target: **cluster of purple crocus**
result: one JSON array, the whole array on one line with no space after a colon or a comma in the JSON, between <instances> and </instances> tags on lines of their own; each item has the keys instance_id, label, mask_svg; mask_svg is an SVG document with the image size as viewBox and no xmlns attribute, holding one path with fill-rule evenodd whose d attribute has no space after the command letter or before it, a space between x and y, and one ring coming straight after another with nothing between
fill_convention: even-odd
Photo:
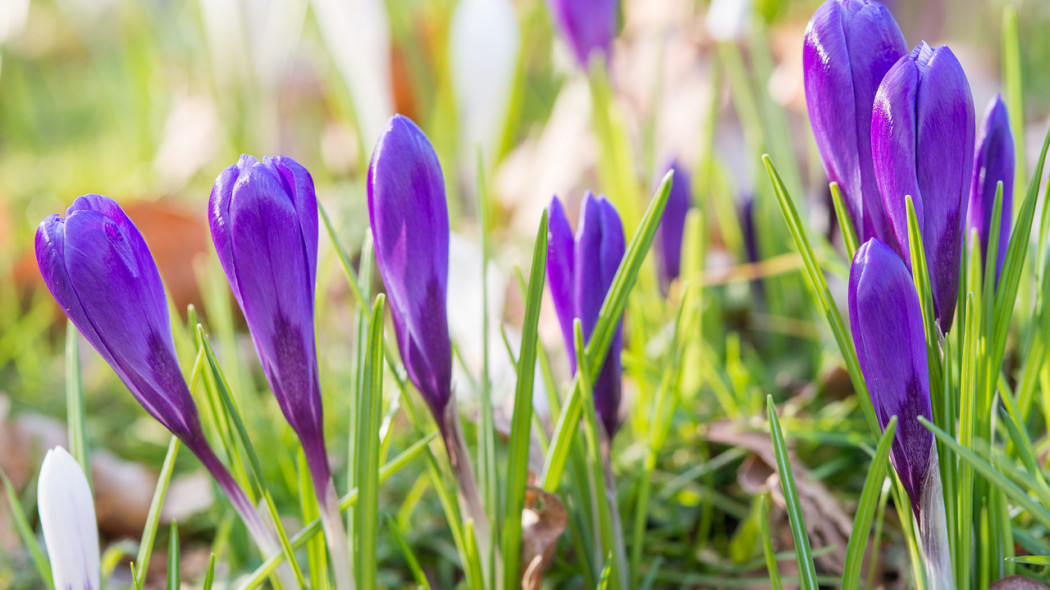
<instances>
[{"instance_id":1,"label":"cluster of purple crocus","mask_svg":"<svg viewBox=\"0 0 1050 590\"><path fill-rule=\"evenodd\" d=\"M923 512L937 509L929 491L940 486L933 435L917 421L918 417L932 418L927 353L921 308L911 274L906 197L912 197L927 263L936 323L944 333L951 328L958 292L962 249L970 228L978 233L982 261L987 256L997 185L1003 183L1001 222L994 271L998 280L1010 232L1014 168L1013 140L1004 104L997 95L988 107L975 144L974 108L968 81L959 62L948 47L932 47L923 42L909 52L902 33L887 8L875 0L828 0L812 16L804 40L805 92L812 125L828 178L839 185L862 244L851 264L848 295L851 326L861 367L882 428L896 414L900 423L890 455L920 523L936 522ZM921 531L924 537L939 537L938 531Z\"/></svg>"}]
</instances>

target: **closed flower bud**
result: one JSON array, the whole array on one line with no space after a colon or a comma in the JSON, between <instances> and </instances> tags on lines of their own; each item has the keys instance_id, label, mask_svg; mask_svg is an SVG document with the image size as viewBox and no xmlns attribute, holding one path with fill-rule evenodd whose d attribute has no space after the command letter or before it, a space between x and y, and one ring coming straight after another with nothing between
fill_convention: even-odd
<instances>
[{"instance_id":1,"label":"closed flower bud","mask_svg":"<svg viewBox=\"0 0 1050 590\"><path fill-rule=\"evenodd\" d=\"M117 374L144 408L188 447L201 461L227 495L261 548L266 551L276 548L276 543L250 501L214 453L202 431L197 410L178 365L168 314L167 298L155 263L139 231L115 201L100 195L80 196L67 210L65 219L53 214L41 222L36 235L36 257L45 283L67 316Z\"/></svg>"},{"instance_id":2,"label":"closed flower bud","mask_svg":"<svg viewBox=\"0 0 1050 590\"><path fill-rule=\"evenodd\" d=\"M885 77L876 97L872 121L872 150L878 184L889 221L896 239L896 246L906 265L911 265L905 196L912 196L923 242L932 291L935 315L943 331L950 329L957 299L963 228L973 166L975 125L973 104L968 82L959 62L947 47L932 48L923 42L895 64Z\"/></svg>"},{"instance_id":3,"label":"closed flower bud","mask_svg":"<svg viewBox=\"0 0 1050 590\"><path fill-rule=\"evenodd\" d=\"M986 109L977 140L967 215L967 227L977 230L981 249L979 254L983 263L987 257L996 192L999 181L1003 183L1001 216L996 255L995 280L997 284L1001 272L1009 242L1012 222L1015 156L1014 151L1014 140L1007 111L1000 96L996 95Z\"/></svg>"},{"instance_id":4,"label":"closed flower bud","mask_svg":"<svg viewBox=\"0 0 1050 590\"><path fill-rule=\"evenodd\" d=\"M396 114L388 124L374 150L367 179L368 205L378 267L384 283L402 359L409 377L442 424L444 410L451 396L452 357L446 305L449 251L449 221L442 171L435 152L425 134L408 118Z\"/></svg>"},{"instance_id":5,"label":"closed flower bud","mask_svg":"<svg viewBox=\"0 0 1050 590\"><path fill-rule=\"evenodd\" d=\"M37 230L35 246L38 263L44 281L60 306L80 332L109 364L144 408L170 431L192 447L206 446L196 407L178 366L169 319L167 299L156 265L139 231L115 201L101 195L86 195L76 199L66 212L66 218L52 215L43 220Z\"/></svg>"},{"instance_id":6,"label":"closed flower bud","mask_svg":"<svg viewBox=\"0 0 1050 590\"><path fill-rule=\"evenodd\" d=\"M97 524L92 495L85 475L77 461L62 447L55 447L47 452L41 467L37 491L40 522L51 565L54 587L63 590L100 590L100 557Z\"/></svg>"},{"instance_id":7,"label":"closed flower bud","mask_svg":"<svg viewBox=\"0 0 1050 590\"><path fill-rule=\"evenodd\" d=\"M587 343L599 319L599 311L625 253L625 239L623 226L617 211L607 199L587 193L582 204L579 225L574 238L560 201L555 197L549 207L549 229L547 275L571 366L575 372L577 364L573 340L573 320L579 318L584 339ZM610 438L614 435L618 426L618 413L621 394L621 376L622 322L621 318L605 360L593 385L594 400L596 413Z\"/></svg>"},{"instance_id":8,"label":"closed flower bud","mask_svg":"<svg viewBox=\"0 0 1050 590\"><path fill-rule=\"evenodd\" d=\"M608 63L611 52L612 41L616 35L618 0L548 0L548 5L556 26L572 50L579 65L586 71L593 53L598 51Z\"/></svg>"},{"instance_id":9,"label":"closed flower bud","mask_svg":"<svg viewBox=\"0 0 1050 590\"><path fill-rule=\"evenodd\" d=\"M892 416L898 416L898 424L889 456L911 500L913 509L918 510L924 486L930 470L934 435L916 419L920 416L932 420L926 344L920 305L911 275L901 259L891 248L877 239L870 239L858 249L851 265L848 289L848 303L851 328L861 368L880 426L884 429Z\"/></svg>"},{"instance_id":10,"label":"closed flower bud","mask_svg":"<svg viewBox=\"0 0 1050 590\"><path fill-rule=\"evenodd\" d=\"M809 115L816 141L828 178L839 184L853 222L862 241L875 236L885 240L893 240L880 197L872 161L871 142L872 107L878 87L887 71L907 52L907 44L897 24L886 7L874 0L827 0L814 14L806 30L803 51L805 92Z\"/></svg>"},{"instance_id":11,"label":"closed flower bud","mask_svg":"<svg viewBox=\"0 0 1050 590\"><path fill-rule=\"evenodd\" d=\"M318 239L318 215L313 181L307 170L291 158L278 156L260 161L245 154L238 162L221 173L212 190L209 203L209 219L212 236L221 264L244 315L267 380L285 417L300 438L318 490L325 490L329 477L329 468L324 445L322 410L314 326L314 300Z\"/></svg>"},{"instance_id":12,"label":"closed flower bud","mask_svg":"<svg viewBox=\"0 0 1050 590\"><path fill-rule=\"evenodd\" d=\"M680 273L682 245L686 216L692 204L690 180L688 175L677 161L672 161L668 169L674 172L673 181L664 212L658 228L656 243L659 254L659 263L658 267L661 283L666 289L673 280L677 279Z\"/></svg>"}]
</instances>

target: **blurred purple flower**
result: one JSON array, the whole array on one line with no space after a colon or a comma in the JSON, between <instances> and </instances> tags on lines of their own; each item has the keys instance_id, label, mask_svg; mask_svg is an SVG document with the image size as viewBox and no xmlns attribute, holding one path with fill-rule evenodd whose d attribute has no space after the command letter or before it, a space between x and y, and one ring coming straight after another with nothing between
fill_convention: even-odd
<instances>
[{"instance_id":1,"label":"blurred purple flower","mask_svg":"<svg viewBox=\"0 0 1050 590\"><path fill-rule=\"evenodd\" d=\"M924 42L896 63L885 77L876 96L872 121L872 150L878 184L889 222L896 238L896 248L910 269L905 195L912 196L923 241L932 290L935 315L943 331L950 328L956 304L967 194L973 169L975 124L973 103L968 82L960 64L947 46L933 49Z\"/></svg>"},{"instance_id":2,"label":"blurred purple flower","mask_svg":"<svg viewBox=\"0 0 1050 590\"><path fill-rule=\"evenodd\" d=\"M667 169L674 172L673 181L663 216L658 227L656 242L660 257L658 268L662 287L666 289L680 274L682 247L686 216L692 204L690 178L677 160L672 160Z\"/></svg>"},{"instance_id":3,"label":"blurred purple flower","mask_svg":"<svg viewBox=\"0 0 1050 590\"><path fill-rule=\"evenodd\" d=\"M584 71L588 70L592 53L598 51L608 63L611 53L612 42L616 35L618 0L548 0L548 5L557 28L571 48L578 63Z\"/></svg>"},{"instance_id":4,"label":"blurred purple flower","mask_svg":"<svg viewBox=\"0 0 1050 590\"><path fill-rule=\"evenodd\" d=\"M330 477L330 469L325 449L322 406L314 329L314 297L318 240L317 204L312 178L307 170L291 158L277 156L260 161L249 155L242 155L238 162L219 174L211 193L209 203L209 221L213 241L222 266L247 323L266 378L284 415L301 441L318 493L323 494Z\"/></svg>"},{"instance_id":5,"label":"blurred purple flower","mask_svg":"<svg viewBox=\"0 0 1050 590\"><path fill-rule=\"evenodd\" d=\"M367 183L369 212L378 266L385 285L402 359L409 377L430 406L439 424L444 428L444 411L451 395L452 356L446 305L449 251L449 223L442 171L435 152L425 134L409 119L401 115L394 115L379 139L371 159Z\"/></svg>"},{"instance_id":6,"label":"blurred purple flower","mask_svg":"<svg viewBox=\"0 0 1050 590\"><path fill-rule=\"evenodd\" d=\"M166 294L155 263L139 231L116 202L107 197L93 194L79 197L67 210L65 219L53 214L43 220L37 230L35 247L39 267L45 283L63 310L81 333L118 375L146 411L182 441L202 462L223 489L262 548L267 551L277 547L250 501L212 451L201 428L198 412L178 365L169 319Z\"/></svg>"},{"instance_id":7,"label":"blurred purple flower","mask_svg":"<svg viewBox=\"0 0 1050 590\"><path fill-rule=\"evenodd\" d=\"M997 94L989 104L985 112L978 136L968 206L967 227L976 229L980 242L982 264L987 257L997 184L1001 181L1003 185L1001 219L996 255L995 283L998 282L1009 243L1013 209L1013 192L1015 159L1013 138L1008 113L1001 96Z\"/></svg>"},{"instance_id":8,"label":"blurred purple flower","mask_svg":"<svg viewBox=\"0 0 1050 590\"><path fill-rule=\"evenodd\" d=\"M579 225L574 238L560 201L555 196L549 207L549 231L547 275L571 367L576 372L577 363L573 339L573 320L579 317L585 342L589 341L599 317L599 311L625 253L625 239L623 227L618 212L604 196L595 197L588 191L583 200ZM593 387L596 412L610 438L614 435L618 426L618 412L621 394L622 317L604 362Z\"/></svg>"},{"instance_id":9,"label":"blurred purple flower","mask_svg":"<svg viewBox=\"0 0 1050 590\"><path fill-rule=\"evenodd\" d=\"M875 0L828 0L816 10L806 30L803 50L805 91L809 115L817 144L828 178L839 184L852 220L862 242L873 236L888 241L892 236L879 194L872 161L871 134L872 107L878 87L887 71L908 51L905 39L888 9Z\"/></svg>"},{"instance_id":10,"label":"blurred purple flower","mask_svg":"<svg viewBox=\"0 0 1050 590\"><path fill-rule=\"evenodd\" d=\"M916 419L920 416L932 421L926 345L920 306L911 275L901 259L889 246L873 237L858 249L851 265L848 289L848 302L850 323L862 372L881 427L885 428L891 417L898 416L898 424L891 450L890 457L911 500L913 510L918 510L929 471L934 435Z\"/></svg>"}]
</instances>

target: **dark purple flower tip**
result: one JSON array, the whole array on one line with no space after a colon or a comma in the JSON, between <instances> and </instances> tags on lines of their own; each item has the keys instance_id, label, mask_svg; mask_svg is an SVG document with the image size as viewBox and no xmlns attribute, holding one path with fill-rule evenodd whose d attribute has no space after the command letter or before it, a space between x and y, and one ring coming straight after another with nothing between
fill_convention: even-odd
<instances>
[{"instance_id":1,"label":"dark purple flower tip","mask_svg":"<svg viewBox=\"0 0 1050 590\"><path fill-rule=\"evenodd\" d=\"M369 213L378 267L384 282L404 365L409 376L441 422L444 409L451 395L452 358L446 306L449 250L449 222L442 172L436 153L424 133L407 117L396 115L390 119L373 152L367 179Z\"/></svg>"},{"instance_id":2,"label":"dark purple flower tip","mask_svg":"<svg viewBox=\"0 0 1050 590\"><path fill-rule=\"evenodd\" d=\"M892 238L879 193L872 162L871 141L872 107L878 87L886 73L909 50L900 29L887 8L875 0L827 0L814 14L806 30L803 50L805 91L809 115L819 151L828 177L839 184L853 222L863 241L873 236L886 240Z\"/></svg>"},{"instance_id":3,"label":"dark purple flower tip","mask_svg":"<svg viewBox=\"0 0 1050 590\"><path fill-rule=\"evenodd\" d=\"M116 202L107 197L91 194L78 197L67 210L65 219L53 214L42 221L36 233L35 250L41 275L57 302L76 327L113 369L144 408L165 427L194 449L205 441L196 408L178 365L170 326L166 294L154 261L139 231Z\"/></svg>"},{"instance_id":4,"label":"dark purple flower tip","mask_svg":"<svg viewBox=\"0 0 1050 590\"><path fill-rule=\"evenodd\" d=\"M618 0L548 0L548 4L557 28L571 48L578 63L584 70L588 69L592 52L596 51L603 55L607 63L611 55L612 42L616 35Z\"/></svg>"},{"instance_id":5,"label":"dark purple flower tip","mask_svg":"<svg viewBox=\"0 0 1050 590\"><path fill-rule=\"evenodd\" d=\"M894 250L877 239L870 239L858 249L851 265L848 290L848 304L851 327L862 372L880 424L884 430L891 417L898 416L898 425L891 449L891 459L912 501L913 509L917 509L930 462L933 435L916 419L920 416L932 421L926 345L920 306L910 272Z\"/></svg>"},{"instance_id":6,"label":"dark purple flower tip","mask_svg":"<svg viewBox=\"0 0 1050 590\"><path fill-rule=\"evenodd\" d=\"M976 229L980 240L982 264L987 256L996 191L999 181L1003 183L1001 218L996 256L995 282L998 283L1010 237L1010 229L1012 225L1014 177L1015 164L1014 141L1007 110L998 93L987 106L978 135L968 206L967 227Z\"/></svg>"},{"instance_id":7,"label":"dark purple flower tip","mask_svg":"<svg viewBox=\"0 0 1050 590\"><path fill-rule=\"evenodd\" d=\"M315 473L327 482L327 459L324 452L323 419L314 331L314 300L318 236L317 204L313 181L308 171L290 157L277 156L259 161L247 154L217 177L209 202L209 220L213 239L220 261L247 323L266 377L286 418L300 438Z\"/></svg>"},{"instance_id":8,"label":"dark purple flower tip","mask_svg":"<svg viewBox=\"0 0 1050 590\"><path fill-rule=\"evenodd\" d=\"M677 160L673 160L667 169L674 172L673 181L664 213L659 225L656 241L660 257L659 271L661 283L665 289L680 275L682 244L686 217L692 202L690 179L687 173Z\"/></svg>"},{"instance_id":9,"label":"dark purple flower tip","mask_svg":"<svg viewBox=\"0 0 1050 590\"><path fill-rule=\"evenodd\" d=\"M885 77L876 97L872 120L872 150L877 180L888 219L896 239L895 246L910 269L905 196L912 196L923 240L937 320L944 332L950 328L957 298L963 229L966 216L966 201L973 169L975 125L973 104L968 82L959 62L947 47L932 48L923 42L895 64Z\"/></svg>"},{"instance_id":10,"label":"dark purple flower tip","mask_svg":"<svg viewBox=\"0 0 1050 590\"><path fill-rule=\"evenodd\" d=\"M560 202L555 196L549 208L549 230L547 275L573 373L576 369L573 333L573 320L579 317L585 342L589 341L599 317L599 311L625 253L625 238L623 226L618 213L612 204L603 196L595 197L588 191L583 200L579 225L574 238ZM622 317L594 386L596 412L610 438L618 428L618 412L621 395L621 381Z\"/></svg>"}]
</instances>

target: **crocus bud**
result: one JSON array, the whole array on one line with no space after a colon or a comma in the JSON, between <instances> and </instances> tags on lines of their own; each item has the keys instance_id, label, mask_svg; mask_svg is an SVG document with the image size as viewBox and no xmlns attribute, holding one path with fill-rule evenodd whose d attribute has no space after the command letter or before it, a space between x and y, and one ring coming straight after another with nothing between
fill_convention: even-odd
<instances>
[{"instance_id":1,"label":"crocus bud","mask_svg":"<svg viewBox=\"0 0 1050 590\"><path fill-rule=\"evenodd\" d=\"M379 138L370 163L367 182L369 214L378 267L384 282L402 359L409 377L429 405L440 424L451 393L452 358L446 306L449 250L449 220L442 173L436 154L424 133L408 118L395 114Z\"/></svg>"},{"instance_id":2,"label":"crocus bud","mask_svg":"<svg viewBox=\"0 0 1050 590\"><path fill-rule=\"evenodd\" d=\"M101 195L86 195L76 199L66 212L65 219L53 214L43 220L37 230L35 246L38 263L44 282L70 320L113 369L144 408L188 447L201 461L227 495L261 548L268 552L276 547L276 543L250 501L211 449L202 431L197 410L178 365L169 319L166 295L155 263L139 231L115 201Z\"/></svg>"},{"instance_id":3,"label":"crocus bud","mask_svg":"<svg viewBox=\"0 0 1050 590\"><path fill-rule=\"evenodd\" d=\"M918 509L934 451L932 434L916 419L920 416L932 420L926 344L920 305L911 275L901 259L890 247L877 239L870 239L858 249L851 265L848 289L848 303L851 328L861 368L880 426L884 429L892 416L899 417L890 457L911 500L913 509Z\"/></svg>"},{"instance_id":4,"label":"crocus bud","mask_svg":"<svg viewBox=\"0 0 1050 590\"><path fill-rule=\"evenodd\" d=\"M318 238L317 206L313 182L309 172L291 158L280 156L259 160L244 154L237 163L223 171L217 179L210 195L209 218L212 237L221 264L245 318L266 377L284 415L299 437L318 490L324 490L330 475L324 444L322 410L314 326L314 300Z\"/></svg>"},{"instance_id":5,"label":"crocus bud","mask_svg":"<svg viewBox=\"0 0 1050 590\"><path fill-rule=\"evenodd\" d=\"M1003 182L1001 218L996 255L996 285L999 278L1009 243L1013 209L1013 188L1015 159L1013 138L1008 113L1001 96L997 94L988 105L978 135L967 213L967 227L977 230L981 246L980 255L983 263L987 256L997 184Z\"/></svg>"},{"instance_id":6,"label":"crocus bud","mask_svg":"<svg viewBox=\"0 0 1050 590\"><path fill-rule=\"evenodd\" d=\"M155 263L139 231L116 202L105 196L91 194L79 197L67 210L65 219L53 214L43 220L37 230L35 245L39 268L45 283L60 306L77 328L113 369L144 408L170 431L192 447L206 446L196 407L178 366L169 319L166 295Z\"/></svg>"},{"instance_id":7,"label":"crocus bud","mask_svg":"<svg viewBox=\"0 0 1050 590\"><path fill-rule=\"evenodd\" d=\"M872 107L878 87L887 71L907 52L907 43L888 9L875 0L827 0L813 15L806 30L803 51L805 92L808 111L816 141L828 178L839 184L853 222L862 241L872 237L888 240L892 238L880 198L872 162L871 133Z\"/></svg>"},{"instance_id":8,"label":"crocus bud","mask_svg":"<svg viewBox=\"0 0 1050 590\"><path fill-rule=\"evenodd\" d=\"M72 590L100 590L100 557L97 524L92 495L85 475L77 461L62 447L55 447L47 452L41 467L38 484L38 512L51 566L55 589Z\"/></svg>"},{"instance_id":9,"label":"crocus bud","mask_svg":"<svg viewBox=\"0 0 1050 590\"><path fill-rule=\"evenodd\" d=\"M547 274L556 310L565 340L569 360L574 372L577 365L573 337L573 320L580 319L584 340L588 342L598 321L599 311L625 253L625 240L623 226L617 211L604 196L594 197L589 191L584 197L579 225L574 238L560 201L555 197L549 207L549 228ZM593 386L596 413L610 438L614 435L618 426L618 412L621 395L621 370L620 353L622 346L622 317L605 360Z\"/></svg>"},{"instance_id":10,"label":"crocus bud","mask_svg":"<svg viewBox=\"0 0 1050 590\"><path fill-rule=\"evenodd\" d=\"M956 304L966 203L973 168L975 124L973 103L968 82L959 62L947 47L932 48L923 42L895 64L884 78L876 96L871 128L873 160L883 203L896 240L896 248L909 268L911 263L905 197L911 195L922 236L931 285L935 315L942 330L947 331L950 327Z\"/></svg>"},{"instance_id":11,"label":"crocus bud","mask_svg":"<svg viewBox=\"0 0 1050 590\"><path fill-rule=\"evenodd\" d=\"M548 0L548 5L557 28L571 48L579 65L586 71L593 52L601 53L607 63L611 54L612 41L616 35L618 0Z\"/></svg>"},{"instance_id":12,"label":"crocus bud","mask_svg":"<svg viewBox=\"0 0 1050 590\"><path fill-rule=\"evenodd\" d=\"M686 217L692 201L689 176L677 161L672 161L668 169L674 172L673 181L663 216L658 227L656 242L660 258L659 271L661 283L665 288L680 275L682 243Z\"/></svg>"}]
</instances>

